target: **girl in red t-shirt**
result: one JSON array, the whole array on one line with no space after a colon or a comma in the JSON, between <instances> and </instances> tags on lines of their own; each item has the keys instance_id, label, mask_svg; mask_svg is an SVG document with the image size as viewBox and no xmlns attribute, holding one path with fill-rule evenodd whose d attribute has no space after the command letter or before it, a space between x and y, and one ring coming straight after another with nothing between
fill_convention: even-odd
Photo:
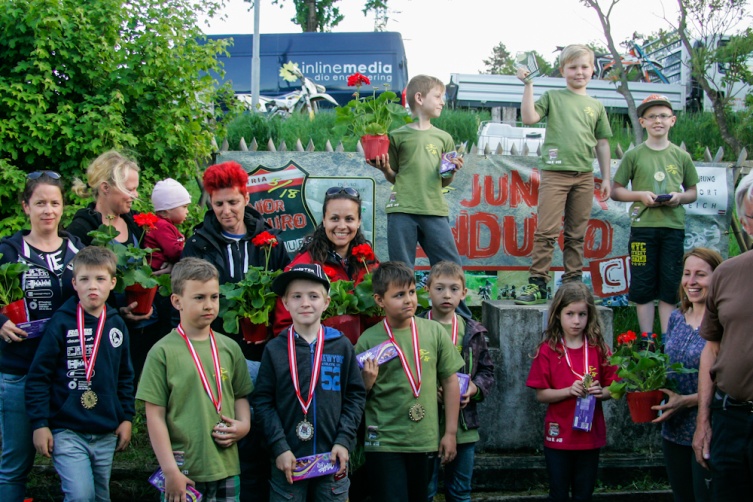
<instances>
[{"instance_id":1,"label":"girl in red t-shirt","mask_svg":"<svg viewBox=\"0 0 753 502\"><path fill-rule=\"evenodd\" d=\"M526 384L536 390L537 401L548 404L545 420L545 456L550 483L550 501L568 501L572 490L573 500L590 500L595 486L600 448L606 444L606 430L601 401L610 397L607 387L615 378L616 368L608 363L610 352L604 340L592 295L582 282L567 282L559 288L549 310L548 325L534 359Z\"/></svg>"}]
</instances>

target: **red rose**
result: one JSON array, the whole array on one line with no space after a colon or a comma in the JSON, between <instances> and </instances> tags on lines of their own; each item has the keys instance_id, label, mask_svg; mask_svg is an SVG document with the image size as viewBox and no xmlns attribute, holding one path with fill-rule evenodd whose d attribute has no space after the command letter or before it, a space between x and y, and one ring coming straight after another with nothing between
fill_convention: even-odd
<instances>
[{"instance_id":1,"label":"red rose","mask_svg":"<svg viewBox=\"0 0 753 502\"><path fill-rule=\"evenodd\" d=\"M361 87L359 86L363 84L370 85L370 81L369 78L362 74L357 72L349 76L347 80L347 86L356 86Z\"/></svg>"},{"instance_id":2,"label":"red rose","mask_svg":"<svg viewBox=\"0 0 753 502\"><path fill-rule=\"evenodd\" d=\"M352 248L351 255L355 258L360 260L369 261L374 261L376 258L372 248L369 244L365 243Z\"/></svg>"},{"instance_id":3,"label":"red rose","mask_svg":"<svg viewBox=\"0 0 753 502\"><path fill-rule=\"evenodd\" d=\"M277 246L279 242L277 238L268 231L264 231L256 235L252 240L252 244L258 247L273 247Z\"/></svg>"},{"instance_id":4,"label":"red rose","mask_svg":"<svg viewBox=\"0 0 753 502\"><path fill-rule=\"evenodd\" d=\"M142 213L134 216L135 223L143 228L148 232L152 230L156 229L156 222L158 221L158 217L152 213Z\"/></svg>"}]
</instances>

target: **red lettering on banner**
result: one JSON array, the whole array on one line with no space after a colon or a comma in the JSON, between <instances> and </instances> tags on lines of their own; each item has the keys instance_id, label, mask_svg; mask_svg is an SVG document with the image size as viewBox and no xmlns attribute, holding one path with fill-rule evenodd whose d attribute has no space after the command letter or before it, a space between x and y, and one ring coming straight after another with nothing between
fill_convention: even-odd
<instances>
[{"instance_id":1,"label":"red lettering on banner","mask_svg":"<svg viewBox=\"0 0 753 502\"><path fill-rule=\"evenodd\" d=\"M600 259L604 258L610 254L612 250L612 245L613 231L612 226L608 221L591 219L588 226L585 239L584 250L585 257L589 259Z\"/></svg>"},{"instance_id":2,"label":"red lettering on banner","mask_svg":"<svg viewBox=\"0 0 753 502\"><path fill-rule=\"evenodd\" d=\"M525 218L523 225L524 230L523 234L522 245L518 244L518 236L517 225L513 216L504 216L504 248L506 253L511 256L522 257L528 256L532 252L533 244L533 238L537 223L537 215Z\"/></svg>"},{"instance_id":3,"label":"red lettering on banner","mask_svg":"<svg viewBox=\"0 0 753 502\"><path fill-rule=\"evenodd\" d=\"M493 177L485 174L482 181L479 174L473 174L470 200L463 200L459 203L465 207L476 207L483 203L495 207L508 205L513 208L518 207L522 202L531 207L536 206L538 201L538 190L540 178L537 170L533 170L529 181L523 181L520 172L512 171L510 177L506 175L497 178L496 183Z\"/></svg>"},{"instance_id":4,"label":"red lettering on banner","mask_svg":"<svg viewBox=\"0 0 753 502\"><path fill-rule=\"evenodd\" d=\"M266 218L266 222L271 226L282 231L290 229L298 229L305 228L307 224L306 214L297 213L292 215L288 214L280 214L270 218Z\"/></svg>"},{"instance_id":5,"label":"red lettering on banner","mask_svg":"<svg viewBox=\"0 0 753 502\"><path fill-rule=\"evenodd\" d=\"M285 206L283 201L276 199L262 199L252 203L252 207L260 213L263 214L270 214L285 211Z\"/></svg>"},{"instance_id":6,"label":"red lettering on banner","mask_svg":"<svg viewBox=\"0 0 753 502\"><path fill-rule=\"evenodd\" d=\"M497 254L500 248L501 235L499 222L496 216L488 213L481 212L476 214L470 215L470 223L469 248L468 257L472 259L489 258ZM482 247L481 238L481 226L488 228L490 236L489 243Z\"/></svg>"},{"instance_id":7,"label":"red lettering on banner","mask_svg":"<svg viewBox=\"0 0 753 502\"><path fill-rule=\"evenodd\" d=\"M527 206L532 207L536 206L538 202L538 192L540 179L538 170L533 169L529 182L524 182L521 177L519 171L512 171L512 176L510 204L513 208L517 207L521 201L525 202Z\"/></svg>"}]
</instances>

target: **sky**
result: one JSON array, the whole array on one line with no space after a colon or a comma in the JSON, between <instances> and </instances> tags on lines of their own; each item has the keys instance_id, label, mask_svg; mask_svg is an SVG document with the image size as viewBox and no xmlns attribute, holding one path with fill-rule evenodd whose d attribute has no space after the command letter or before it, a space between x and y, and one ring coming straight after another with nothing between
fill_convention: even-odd
<instances>
[{"instance_id":1,"label":"sky","mask_svg":"<svg viewBox=\"0 0 753 502\"><path fill-rule=\"evenodd\" d=\"M556 57L555 46L593 42L605 45L603 31L594 10L575 0L388 0L390 11L386 30L402 33L407 55L409 76L423 73L433 75L447 82L451 73L479 73L486 69L483 60L491 57L493 48L502 41L510 53L535 50L552 63ZM674 21L677 15L676 0L622 0L615 7L611 17L613 36L616 44L630 37L635 32L648 34L669 26L664 18ZM226 0L225 21L214 19L204 28L205 34L253 34L253 10L249 11L250 4L241 0ZM302 29L289 20L294 16L293 1L286 0L282 9L270 0L260 0L260 33L299 33ZM374 14L365 17L362 12L363 0L340 0L339 7L345 18L332 32L374 31Z\"/></svg>"}]
</instances>

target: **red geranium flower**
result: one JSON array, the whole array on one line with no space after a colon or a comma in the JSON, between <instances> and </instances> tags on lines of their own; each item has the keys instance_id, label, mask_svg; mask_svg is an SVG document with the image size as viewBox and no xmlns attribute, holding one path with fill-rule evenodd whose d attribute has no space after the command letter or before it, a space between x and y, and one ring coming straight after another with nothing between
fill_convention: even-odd
<instances>
[{"instance_id":1,"label":"red geranium flower","mask_svg":"<svg viewBox=\"0 0 753 502\"><path fill-rule=\"evenodd\" d=\"M333 280L337 275L337 271L332 267L324 265L323 269L325 274L330 280Z\"/></svg>"},{"instance_id":2,"label":"red geranium flower","mask_svg":"<svg viewBox=\"0 0 753 502\"><path fill-rule=\"evenodd\" d=\"M348 76L347 83L348 86L356 86L361 87L359 86L363 84L370 85L370 79L362 74L358 72Z\"/></svg>"},{"instance_id":3,"label":"red geranium flower","mask_svg":"<svg viewBox=\"0 0 753 502\"><path fill-rule=\"evenodd\" d=\"M258 247L269 247L269 248L277 246L279 242L277 238L268 231L264 231L256 235L252 240L252 244Z\"/></svg>"},{"instance_id":4,"label":"red geranium flower","mask_svg":"<svg viewBox=\"0 0 753 502\"><path fill-rule=\"evenodd\" d=\"M353 247L351 252L352 256L358 259L362 260L371 261L375 260L375 255L372 248L368 243L366 243Z\"/></svg>"},{"instance_id":5,"label":"red geranium flower","mask_svg":"<svg viewBox=\"0 0 753 502\"><path fill-rule=\"evenodd\" d=\"M158 217L152 213L141 213L134 216L135 223L143 228L148 232L152 230L156 229L156 222L158 221Z\"/></svg>"}]
</instances>

